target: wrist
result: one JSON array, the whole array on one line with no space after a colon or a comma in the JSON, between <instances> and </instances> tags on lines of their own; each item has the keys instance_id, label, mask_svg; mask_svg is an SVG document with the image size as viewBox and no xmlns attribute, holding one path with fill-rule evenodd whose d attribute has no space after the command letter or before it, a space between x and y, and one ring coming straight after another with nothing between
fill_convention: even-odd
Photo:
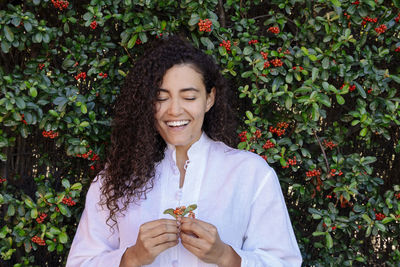
<instances>
[{"instance_id":1,"label":"wrist","mask_svg":"<svg viewBox=\"0 0 400 267\"><path fill-rule=\"evenodd\" d=\"M138 262L137 256L136 258L135 246L131 246L126 249L125 252L122 257L121 262L119 267L139 267L143 266Z\"/></svg>"},{"instance_id":2,"label":"wrist","mask_svg":"<svg viewBox=\"0 0 400 267\"><path fill-rule=\"evenodd\" d=\"M224 248L222 256L220 259L220 263L217 265L220 267L240 267L241 265L241 258L232 247L226 244L224 244Z\"/></svg>"}]
</instances>

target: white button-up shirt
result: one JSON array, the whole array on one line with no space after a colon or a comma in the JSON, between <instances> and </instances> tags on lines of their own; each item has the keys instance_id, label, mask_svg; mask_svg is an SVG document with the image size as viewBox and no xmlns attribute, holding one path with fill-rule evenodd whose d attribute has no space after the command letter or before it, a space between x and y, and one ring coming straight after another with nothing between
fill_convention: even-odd
<instances>
[{"instance_id":1,"label":"white button-up shirt","mask_svg":"<svg viewBox=\"0 0 400 267\"><path fill-rule=\"evenodd\" d=\"M140 225L153 220L173 217L163 214L165 209L197 204L198 208L195 210L196 218L216 226L222 241L232 247L242 259L241 267L288 266L301 266L301 255L293 231L277 176L272 168L260 157L253 153L231 148L220 142L215 142L203 133L200 139L190 147L183 188L179 188L180 174L176 164L176 152L174 146L168 145L164 158L156 167L153 189L147 193L147 199L141 200L139 204L131 204L123 216L117 216L117 223L112 232L106 222L109 212L98 205L101 192L101 177L91 185L87 194L85 207L68 256L67 267L87 266L100 267L108 267L119 266L122 256L127 248L135 244ZM217 265L204 263L180 244L162 252L149 267L204 267Z\"/></svg>"}]
</instances>

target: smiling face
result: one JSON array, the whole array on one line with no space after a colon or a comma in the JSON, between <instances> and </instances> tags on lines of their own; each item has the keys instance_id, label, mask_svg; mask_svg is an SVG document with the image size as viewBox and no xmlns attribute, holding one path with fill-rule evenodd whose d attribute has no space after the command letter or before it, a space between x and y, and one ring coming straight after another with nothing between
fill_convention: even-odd
<instances>
[{"instance_id":1,"label":"smiling face","mask_svg":"<svg viewBox=\"0 0 400 267\"><path fill-rule=\"evenodd\" d=\"M175 65L166 71L164 76L157 96L155 117L157 130L165 141L170 144L174 145L179 149L183 149L187 150L190 146L200 138L205 114L214 104L215 94L215 88L213 88L209 94L207 94L202 75L198 72L189 64Z\"/></svg>"}]
</instances>

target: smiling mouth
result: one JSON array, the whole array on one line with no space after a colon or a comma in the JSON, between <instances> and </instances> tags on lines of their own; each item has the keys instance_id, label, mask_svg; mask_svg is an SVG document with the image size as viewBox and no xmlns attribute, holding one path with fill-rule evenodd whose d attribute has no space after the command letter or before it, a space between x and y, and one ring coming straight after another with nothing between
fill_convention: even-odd
<instances>
[{"instance_id":1,"label":"smiling mouth","mask_svg":"<svg viewBox=\"0 0 400 267\"><path fill-rule=\"evenodd\" d=\"M178 127L187 126L185 125L189 124L189 120L182 120L178 121L169 121L165 123L170 127Z\"/></svg>"}]
</instances>

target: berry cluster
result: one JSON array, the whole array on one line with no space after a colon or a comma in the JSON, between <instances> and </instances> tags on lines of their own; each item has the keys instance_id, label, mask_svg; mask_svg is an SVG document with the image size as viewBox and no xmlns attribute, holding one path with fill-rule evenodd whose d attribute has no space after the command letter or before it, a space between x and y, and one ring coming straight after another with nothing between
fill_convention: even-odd
<instances>
[{"instance_id":1,"label":"berry cluster","mask_svg":"<svg viewBox=\"0 0 400 267\"><path fill-rule=\"evenodd\" d=\"M94 30L95 29L97 28L98 24L96 21L94 21L90 23L90 28Z\"/></svg>"},{"instance_id":2,"label":"berry cluster","mask_svg":"<svg viewBox=\"0 0 400 267\"><path fill-rule=\"evenodd\" d=\"M373 18L375 19L368 17L370 16L365 16L367 17L363 17L362 25L366 25L368 21L369 22L375 23L377 22L377 18Z\"/></svg>"},{"instance_id":3,"label":"berry cluster","mask_svg":"<svg viewBox=\"0 0 400 267\"><path fill-rule=\"evenodd\" d=\"M81 77L84 81L86 78L86 72L83 72L79 73L79 74L75 76L75 79L78 81Z\"/></svg>"},{"instance_id":4,"label":"berry cluster","mask_svg":"<svg viewBox=\"0 0 400 267\"><path fill-rule=\"evenodd\" d=\"M228 52L231 51L231 41L229 40L227 41L223 40L221 44L220 42L220 46L222 47L226 47L225 48Z\"/></svg>"},{"instance_id":5,"label":"berry cluster","mask_svg":"<svg viewBox=\"0 0 400 267\"><path fill-rule=\"evenodd\" d=\"M269 27L267 31L275 34L278 34L280 31L279 27Z\"/></svg>"},{"instance_id":6,"label":"berry cluster","mask_svg":"<svg viewBox=\"0 0 400 267\"><path fill-rule=\"evenodd\" d=\"M186 208L186 206L183 206L175 208L175 210L173 212L175 215L180 216L182 215Z\"/></svg>"},{"instance_id":7,"label":"berry cluster","mask_svg":"<svg viewBox=\"0 0 400 267\"><path fill-rule=\"evenodd\" d=\"M331 150L338 145L336 144L331 141L324 140L323 143L323 145L327 148L331 149Z\"/></svg>"},{"instance_id":8,"label":"berry cluster","mask_svg":"<svg viewBox=\"0 0 400 267\"><path fill-rule=\"evenodd\" d=\"M41 246L45 246L46 245L45 241L36 235L35 236L31 238L31 241Z\"/></svg>"},{"instance_id":9,"label":"berry cluster","mask_svg":"<svg viewBox=\"0 0 400 267\"><path fill-rule=\"evenodd\" d=\"M27 123L25 119L24 118L24 114L21 114L21 120L26 126L27 124Z\"/></svg>"},{"instance_id":10,"label":"berry cluster","mask_svg":"<svg viewBox=\"0 0 400 267\"><path fill-rule=\"evenodd\" d=\"M394 19L397 24L400 20L400 12L397 17Z\"/></svg>"},{"instance_id":11,"label":"berry cluster","mask_svg":"<svg viewBox=\"0 0 400 267\"><path fill-rule=\"evenodd\" d=\"M58 132L48 131L43 131L42 133L43 137L48 138L54 139L54 138L58 137L59 133Z\"/></svg>"},{"instance_id":12,"label":"berry cluster","mask_svg":"<svg viewBox=\"0 0 400 267\"><path fill-rule=\"evenodd\" d=\"M400 193L396 193L395 195L396 199L400 199ZM5 180L5 179L4 178L4 180Z\"/></svg>"},{"instance_id":13,"label":"berry cluster","mask_svg":"<svg viewBox=\"0 0 400 267\"><path fill-rule=\"evenodd\" d=\"M274 133L275 133L279 136L283 136L281 135L285 134L285 130L289 125L289 124L285 122L282 122L278 123L276 128L271 126L270 125L269 132Z\"/></svg>"},{"instance_id":14,"label":"berry cluster","mask_svg":"<svg viewBox=\"0 0 400 267\"><path fill-rule=\"evenodd\" d=\"M240 140L241 142L245 142L247 140L247 136L245 135L247 135L247 131L244 131L239 134Z\"/></svg>"},{"instance_id":15,"label":"berry cluster","mask_svg":"<svg viewBox=\"0 0 400 267\"><path fill-rule=\"evenodd\" d=\"M332 195L327 195L326 198L331 199L332 199Z\"/></svg>"},{"instance_id":16,"label":"berry cluster","mask_svg":"<svg viewBox=\"0 0 400 267\"><path fill-rule=\"evenodd\" d=\"M202 20L201 18L198 24L200 33L201 32L211 32L212 21L208 19Z\"/></svg>"},{"instance_id":17,"label":"berry cluster","mask_svg":"<svg viewBox=\"0 0 400 267\"><path fill-rule=\"evenodd\" d=\"M342 14L348 19L350 19L351 16L345 12Z\"/></svg>"},{"instance_id":18,"label":"berry cluster","mask_svg":"<svg viewBox=\"0 0 400 267\"><path fill-rule=\"evenodd\" d=\"M99 77L100 76L103 78L107 78L108 76L108 74L106 73L101 73L103 72L99 73Z\"/></svg>"},{"instance_id":19,"label":"berry cluster","mask_svg":"<svg viewBox=\"0 0 400 267\"><path fill-rule=\"evenodd\" d=\"M61 11L64 9L68 8L69 3L68 1L58 0L51 0L55 8L59 9Z\"/></svg>"},{"instance_id":20,"label":"berry cluster","mask_svg":"<svg viewBox=\"0 0 400 267\"><path fill-rule=\"evenodd\" d=\"M291 69L296 70L298 68L299 72L300 71L304 70L304 68L300 66L298 67L297 68L296 66Z\"/></svg>"},{"instance_id":21,"label":"berry cluster","mask_svg":"<svg viewBox=\"0 0 400 267\"><path fill-rule=\"evenodd\" d=\"M264 64L264 69L267 68L271 67L270 66L270 62L269 61L265 61Z\"/></svg>"},{"instance_id":22,"label":"berry cluster","mask_svg":"<svg viewBox=\"0 0 400 267\"><path fill-rule=\"evenodd\" d=\"M0 183L2 183L6 181L6 179L4 178L0 178Z\"/></svg>"},{"instance_id":23,"label":"berry cluster","mask_svg":"<svg viewBox=\"0 0 400 267\"><path fill-rule=\"evenodd\" d=\"M382 213L377 213L375 214L376 220L380 221L384 219L386 216Z\"/></svg>"},{"instance_id":24,"label":"berry cluster","mask_svg":"<svg viewBox=\"0 0 400 267\"><path fill-rule=\"evenodd\" d=\"M275 144L273 143L269 140L265 141L267 142L261 147L266 150L267 150L271 148L275 147Z\"/></svg>"},{"instance_id":25,"label":"berry cluster","mask_svg":"<svg viewBox=\"0 0 400 267\"><path fill-rule=\"evenodd\" d=\"M309 177L319 176L321 175L321 171L319 170L318 170L314 169L316 170L311 170L306 172L306 176Z\"/></svg>"},{"instance_id":26,"label":"berry cluster","mask_svg":"<svg viewBox=\"0 0 400 267\"><path fill-rule=\"evenodd\" d=\"M72 200L72 198L70 197L66 198L68 197L64 197L62 201L62 203L66 204L68 206L72 206L76 205L76 202Z\"/></svg>"},{"instance_id":27,"label":"berry cluster","mask_svg":"<svg viewBox=\"0 0 400 267\"><path fill-rule=\"evenodd\" d=\"M250 45L258 43L258 40L251 40L247 43Z\"/></svg>"},{"instance_id":28,"label":"berry cluster","mask_svg":"<svg viewBox=\"0 0 400 267\"><path fill-rule=\"evenodd\" d=\"M357 7L360 3L360 1L358 0L355 1L350 4L357 5Z\"/></svg>"},{"instance_id":29,"label":"berry cluster","mask_svg":"<svg viewBox=\"0 0 400 267\"><path fill-rule=\"evenodd\" d=\"M354 85L350 85L349 88L350 93L351 92L355 90L356 88L356 86ZM342 90L346 84L345 82L340 88L340 90Z\"/></svg>"},{"instance_id":30,"label":"berry cluster","mask_svg":"<svg viewBox=\"0 0 400 267\"><path fill-rule=\"evenodd\" d=\"M140 38L138 38L135 43L138 45L142 44L142 40L141 42Z\"/></svg>"},{"instance_id":31,"label":"berry cluster","mask_svg":"<svg viewBox=\"0 0 400 267\"><path fill-rule=\"evenodd\" d=\"M372 93L373 89L371 87L367 92L368 94Z\"/></svg>"},{"instance_id":32,"label":"berry cluster","mask_svg":"<svg viewBox=\"0 0 400 267\"><path fill-rule=\"evenodd\" d=\"M79 64L79 62L77 60L73 66L74 67L78 66Z\"/></svg>"},{"instance_id":33,"label":"berry cluster","mask_svg":"<svg viewBox=\"0 0 400 267\"><path fill-rule=\"evenodd\" d=\"M39 63L38 66L39 69L42 70L44 68L45 64L43 64Z\"/></svg>"},{"instance_id":34,"label":"berry cluster","mask_svg":"<svg viewBox=\"0 0 400 267\"><path fill-rule=\"evenodd\" d=\"M335 226L332 226L331 229L334 230L338 227Z\"/></svg>"},{"instance_id":35,"label":"berry cluster","mask_svg":"<svg viewBox=\"0 0 400 267\"><path fill-rule=\"evenodd\" d=\"M290 165L294 165L293 166L297 164L296 156L294 156L293 159L291 159L289 158L286 165L284 166L281 167L283 168L289 168Z\"/></svg>"},{"instance_id":36,"label":"berry cluster","mask_svg":"<svg viewBox=\"0 0 400 267\"><path fill-rule=\"evenodd\" d=\"M262 158L266 161L267 161L267 156L265 155L261 155Z\"/></svg>"},{"instance_id":37,"label":"berry cluster","mask_svg":"<svg viewBox=\"0 0 400 267\"><path fill-rule=\"evenodd\" d=\"M334 176L339 175L340 176L344 173L340 170L332 169L331 168L330 175Z\"/></svg>"},{"instance_id":38,"label":"berry cluster","mask_svg":"<svg viewBox=\"0 0 400 267\"><path fill-rule=\"evenodd\" d=\"M270 60L271 64L275 67L279 67L283 65L283 63L281 59L272 59L274 60Z\"/></svg>"},{"instance_id":39,"label":"berry cluster","mask_svg":"<svg viewBox=\"0 0 400 267\"><path fill-rule=\"evenodd\" d=\"M379 34L383 33L387 30L387 26L384 24L380 25L379 27L375 28L375 31Z\"/></svg>"},{"instance_id":40,"label":"berry cluster","mask_svg":"<svg viewBox=\"0 0 400 267\"><path fill-rule=\"evenodd\" d=\"M264 52L262 51L260 52L264 60L267 60L268 58L268 52Z\"/></svg>"},{"instance_id":41,"label":"berry cluster","mask_svg":"<svg viewBox=\"0 0 400 267\"><path fill-rule=\"evenodd\" d=\"M262 135L261 130L257 129L255 132L253 138L254 136L254 140L255 139L261 138Z\"/></svg>"},{"instance_id":42,"label":"berry cluster","mask_svg":"<svg viewBox=\"0 0 400 267\"><path fill-rule=\"evenodd\" d=\"M76 157L82 157L80 158L88 159L88 158L93 161L95 161L99 159L99 156L91 150L89 150L89 151L83 154L76 154ZM91 155L91 159L90 157Z\"/></svg>"},{"instance_id":43,"label":"berry cluster","mask_svg":"<svg viewBox=\"0 0 400 267\"><path fill-rule=\"evenodd\" d=\"M47 216L47 214L45 213L41 213L38 218L36 218L37 223L41 224L45 219Z\"/></svg>"},{"instance_id":44,"label":"berry cluster","mask_svg":"<svg viewBox=\"0 0 400 267\"><path fill-rule=\"evenodd\" d=\"M400 46L396 48L395 51L396 52L400 52Z\"/></svg>"}]
</instances>

